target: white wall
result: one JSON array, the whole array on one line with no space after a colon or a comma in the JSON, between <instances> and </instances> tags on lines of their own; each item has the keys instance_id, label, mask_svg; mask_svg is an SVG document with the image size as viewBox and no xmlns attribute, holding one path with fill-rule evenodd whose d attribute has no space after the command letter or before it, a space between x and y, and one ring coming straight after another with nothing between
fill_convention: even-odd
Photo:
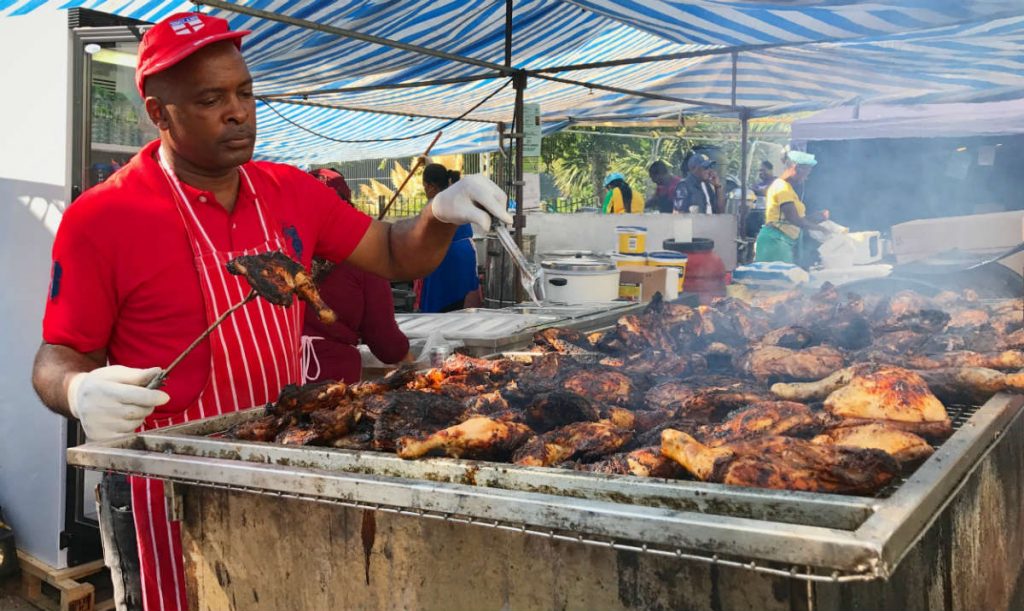
<instances>
[{"instance_id":1,"label":"white wall","mask_svg":"<svg viewBox=\"0 0 1024 611\"><path fill-rule=\"evenodd\" d=\"M41 339L41 320L48 286L50 253L54 233L67 197L66 179L69 142L68 73L69 32L65 12L52 9L18 17L0 18L0 141L0 264L4 277L4 289L0 294L0 504L15 529L18 546L54 566L65 567L65 554L59 550L59 534L64 522L64 457L66 421L42 407L30 385L32 359Z\"/></svg>"},{"instance_id":2,"label":"white wall","mask_svg":"<svg viewBox=\"0 0 1024 611\"><path fill-rule=\"evenodd\" d=\"M664 240L689 241L694 237L703 237L715 240L715 251L722 259L727 269L732 270L736 264L736 219L730 215L649 214L645 215L608 215L592 213L564 214L535 213L527 215L526 233L537 235L535 253L572 249L599 251L614 251L617 247L616 225L642 226L647 228L647 251L661 250Z\"/></svg>"}]
</instances>

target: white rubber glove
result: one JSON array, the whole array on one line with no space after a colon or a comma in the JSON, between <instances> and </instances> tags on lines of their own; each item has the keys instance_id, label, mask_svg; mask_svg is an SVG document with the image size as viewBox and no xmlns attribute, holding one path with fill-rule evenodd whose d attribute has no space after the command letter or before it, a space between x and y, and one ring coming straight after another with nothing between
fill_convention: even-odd
<instances>
[{"instance_id":1,"label":"white rubber glove","mask_svg":"<svg viewBox=\"0 0 1024 611\"><path fill-rule=\"evenodd\" d=\"M159 372L161 368L139 369L115 365L73 375L68 387L68 402L71 412L81 423L87 438L94 441L104 441L132 433L155 408L168 402L170 398L166 392L144 388Z\"/></svg>"},{"instance_id":2,"label":"white rubber glove","mask_svg":"<svg viewBox=\"0 0 1024 611\"><path fill-rule=\"evenodd\" d=\"M473 223L486 232L490 230L492 216L507 224L512 224L513 220L506 209L507 197L498 185L483 175L477 174L464 177L435 196L431 202L432 212L437 219L446 223L458 225Z\"/></svg>"}]
</instances>

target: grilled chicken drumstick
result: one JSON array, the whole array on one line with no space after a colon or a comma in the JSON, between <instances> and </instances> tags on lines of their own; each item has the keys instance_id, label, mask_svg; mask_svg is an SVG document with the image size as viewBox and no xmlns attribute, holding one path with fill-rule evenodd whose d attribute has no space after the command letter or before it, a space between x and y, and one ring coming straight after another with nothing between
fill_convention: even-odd
<instances>
[{"instance_id":1,"label":"grilled chicken drumstick","mask_svg":"<svg viewBox=\"0 0 1024 611\"><path fill-rule=\"evenodd\" d=\"M230 273L244 276L254 291L273 304L286 307L291 306L294 294L314 307L322 323L333 324L337 318L335 313L321 298L315 285L303 266L280 251L275 251L254 255L240 256L228 262L226 266Z\"/></svg>"},{"instance_id":2,"label":"grilled chicken drumstick","mask_svg":"<svg viewBox=\"0 0 1024 611\"><path fill-rule=\"evenodd\" d=\"M662 434L661 453L676 461L700 480L736 485L766 488L858 494L870 494L885 486L900 473L899 464L890 456L881 450L812 443L807 440L787 437L767 436L728 444L715 448L704 445L686 433L667 428Z\"/></svg>"}]
</instances>

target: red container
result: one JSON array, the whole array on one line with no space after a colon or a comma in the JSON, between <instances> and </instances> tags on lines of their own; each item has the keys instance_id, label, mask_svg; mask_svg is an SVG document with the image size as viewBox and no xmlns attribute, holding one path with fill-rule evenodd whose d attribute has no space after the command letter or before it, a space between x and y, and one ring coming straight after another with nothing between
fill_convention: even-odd
<instances>
[{"instance_id":1,"label":"red container","mask_svg":"<svg viewBox=\"0 0 1024 611\"><path fill-rule=\"evenodd\" d=\"M725 296L727 281L727 273L723 261L714 251L714 240L703 238L694 238L693 242L677 242L673 240L667 240L663 242L663 249L684 253L688 256L684 287L684 293L694 293L698 295L701 304L709 304L713 298Z\"/></svg>"}]
</instances>

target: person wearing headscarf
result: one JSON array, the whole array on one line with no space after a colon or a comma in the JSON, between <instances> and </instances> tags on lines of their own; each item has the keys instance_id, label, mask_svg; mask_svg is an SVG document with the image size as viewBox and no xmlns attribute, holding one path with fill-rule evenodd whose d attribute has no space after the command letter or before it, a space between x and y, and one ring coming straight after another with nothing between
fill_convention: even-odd
<instances>
[{"instance_id":1,"label":"person wearing headscarf","mask_svg":"<svg viewBox=\"0 0 1024 611\"><path fill-rule=\"evenodd\" d=\"M765 224L759 232L755 244L755 262L773 262L796 263L798 244L804 230L815 229L819 226L807 218L806 207L797 193L796 187L804 183L817 163L814 155L799 151L789 151L786 157L786 167L782 174L771 183L766 192Z\"/></svg>"},{"instance_id":2,"label":"person wearing headscarf","mask_svg":"<svg viewBox=\"0 0 1024 611\"><path fill-rule=\"evenodd\" d=\"M626 182L624 176L620 173L612 173L604 180L604 186L607 191L602 208L602 212L608 214L644 214L645 204L643 196L632 189Z\"/></svg>"}]
</instances>

